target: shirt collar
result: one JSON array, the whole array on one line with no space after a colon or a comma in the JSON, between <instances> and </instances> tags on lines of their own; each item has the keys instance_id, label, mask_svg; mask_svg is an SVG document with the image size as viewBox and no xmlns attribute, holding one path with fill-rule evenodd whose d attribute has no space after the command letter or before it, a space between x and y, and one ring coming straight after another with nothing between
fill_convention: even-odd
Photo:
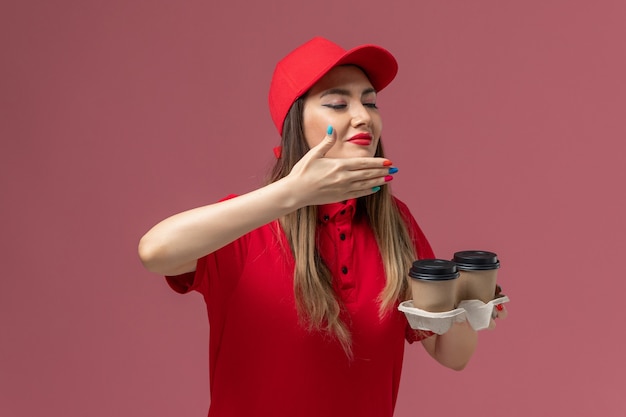
<instances>
[{"instance_id":1,"label":"shirt collar","mask_svg":"<svg viewBox=\"0 0 626 417\"><path fill-rule=\"evenodd\" d=\"M322 205L318 206L318 220L323 223L329 222L334 220L338 215L341 216L345 215L352 219L356 211L356 199L352 199L341 202Z\"/></svg>"}]
</instances>

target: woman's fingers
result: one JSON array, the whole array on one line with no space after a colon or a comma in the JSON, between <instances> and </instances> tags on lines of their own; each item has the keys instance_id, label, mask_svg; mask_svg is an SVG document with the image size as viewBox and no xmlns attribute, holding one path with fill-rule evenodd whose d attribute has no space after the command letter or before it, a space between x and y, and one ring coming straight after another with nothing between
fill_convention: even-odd
<instances>
[{"instance_id":1,"label":"woman's fingers","mask_svg":"<svg viewBox=\"0 0 626 417\"><path fill-rule=\"evenodd\" d=\"M496 319L504 319L507 317L508 313L506 308L503 304L499 304L495 306L494 306L493 310L492 315L488 329L493 330L496 326Z\"/></svg>"},{"instance_id":2,"label":"woman's fingers","mask_svg":"<svg viewBox=\"0 0 626 417\"><path fill-rule=\"evenodd\" d=\"M323 158L328 151L332 148L336 141L336 133L333 128L330 124L327 129L326 135L322 141L317 145L310 150L309 152L313 158Z\"/></svg>"},{"instance_id":3,"label":"woman's fingers","mask_svg":"<svg viewBox=\"0 0 626 417\"><path fill-rule=\"evenodd\" d=\"M499 304L495 306L496 314L496 318L500 319L504 319L508 316L508 312L504 304Z\"/></svg>"}]
</instances>

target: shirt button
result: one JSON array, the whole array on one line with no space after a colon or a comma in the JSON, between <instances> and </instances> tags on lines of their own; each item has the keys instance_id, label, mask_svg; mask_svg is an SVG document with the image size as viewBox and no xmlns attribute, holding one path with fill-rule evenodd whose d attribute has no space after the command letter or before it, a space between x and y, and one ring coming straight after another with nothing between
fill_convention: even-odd
<instances>
[{"instance_id":1,"label":"shirt button","mask_svg":"<svg viewBox=\"0 0 626 417\"><path fill-rule=\"evenodd\" d=\"M324 221L329 221L330 218L329 215L324 215L323 218Z\"/></svg>"},{"instance_id":2,"label":"shirt button","mask_svg":"<svg viewBox=\"0 0 626 417\"><path fill-rule=\"evenodd\" d=\"M341 238L339 239L343 241L347 238L346 237L344 233L342 233L338 236Z\"/></svg>"},{"instance_id":3,"label":"shirt button","mask_svg":"<svg viewBox=\"0 0 626 417\"><path fill-rule=\"evenodd\" d=\"M341 210L340 213L342 215L344 215L346 212L346 210Z\"/></svg>"},{"instance_id":4,"label":"shirt button","mask_svg":"<svg viewBox=\"0 0 626 417\"><path fill-rule=\"evenodd\" d=\"M343 274L347 274L348 272L348 268L345 266L344 265L341 269L341 271Z\"/></svg>"}]
</instances>

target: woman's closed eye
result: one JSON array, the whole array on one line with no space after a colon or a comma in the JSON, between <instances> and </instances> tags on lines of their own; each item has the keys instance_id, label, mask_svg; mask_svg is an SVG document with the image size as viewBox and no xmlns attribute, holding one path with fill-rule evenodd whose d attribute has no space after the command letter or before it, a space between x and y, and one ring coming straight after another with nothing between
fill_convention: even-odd
<instances>
[{"instance_id":1,"label":"woman's closed eye","mask_svg":"<svg viewBox=\"0 0 626 417\"><path fill-rule=\"evenodd\" d=\"M322 106L327 107L335 110L339 110L347 108L347 104L325 104ZM363 103L363 106L368 108L377 109L378 109L378 107L376 103Z\"/></svg>"},{"instance_id":2,"label":"woman's closed eye","mask_svg":"<svg viewBox=\"0 0 626 417\"><path fill-rule=\"evenodd\" d=\"M345 104L325 104L322 106L337 110L344 109L348 106Z\"/></svg>"}]
</instances>

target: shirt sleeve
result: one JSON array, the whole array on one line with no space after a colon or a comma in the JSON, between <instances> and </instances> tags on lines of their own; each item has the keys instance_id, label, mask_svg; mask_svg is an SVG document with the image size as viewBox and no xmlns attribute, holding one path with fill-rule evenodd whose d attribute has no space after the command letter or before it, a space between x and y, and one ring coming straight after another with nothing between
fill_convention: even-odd
<instances>
[{"instance_id":1,"label":"shirt sleeve","mask_svg":"<svg viewBox=\"0 0 626 417\"><path fill-rule=\"evenodd\" d=\"M431 331L426 330L412 329L407 322L407 326L405 332L405 337L407 341L411 344L415 342L423 340L434 335L435 333Z\"/></svg>"},{"instance_id":2,"label":"shirt sleeve","mask_svg":"<svg viewBox=\"0 0 626 417\"><path fill-rule=\"evenodd\" d=\"M185 294L189 292L198 288L200 280L196 280L197 265L196 267L196 271L189 272L184 274L173 276L165 276L166 281L169 286L176 292L181 294Z\"/></svg>"}]
</instances>

